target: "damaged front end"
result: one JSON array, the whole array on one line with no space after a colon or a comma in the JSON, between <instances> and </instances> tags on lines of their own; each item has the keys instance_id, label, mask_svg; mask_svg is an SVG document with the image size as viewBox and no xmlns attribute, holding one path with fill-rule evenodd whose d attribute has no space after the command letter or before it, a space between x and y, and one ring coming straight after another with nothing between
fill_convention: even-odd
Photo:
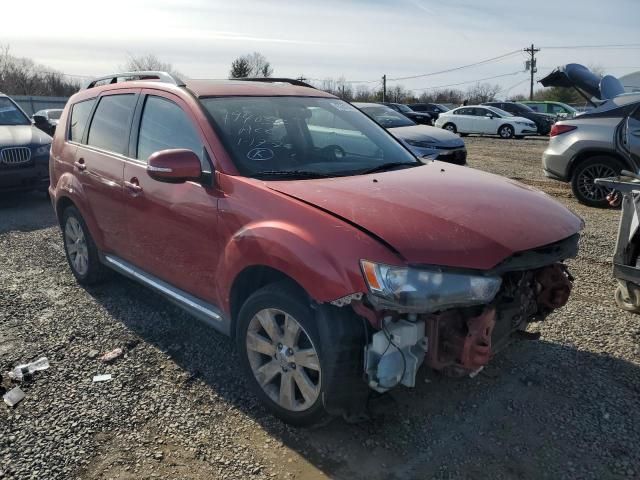
<instances>
[{"instance_id":1,"label":"damaged front end","mask_svg":"<svg viewBox=\"0 0 640 480\"><path fill-rule=\"evenodd\" d=\"M485 366L496 352L505 346L515 333L524 331L528 323L542 320L554 310L566 305L572 288L573 279L562 261L577 254L578 234L555 244L515 255L488 272L464 272L433 268L390 267L362 261L363 272L371 291L360 299L353 298L351 304L356 313L367 318L375 331L365 349L365 370L369 386L382 393L399 385L414 387L417 369L424 363L431 368L455 376L473 374Z\"/></svg>"}]
</instances>

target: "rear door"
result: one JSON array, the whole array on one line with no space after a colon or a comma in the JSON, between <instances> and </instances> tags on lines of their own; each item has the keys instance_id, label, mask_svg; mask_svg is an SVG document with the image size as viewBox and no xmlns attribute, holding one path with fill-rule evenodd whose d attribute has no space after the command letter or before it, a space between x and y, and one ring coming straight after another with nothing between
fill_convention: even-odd
<instances>
[{"instance_id":1,"label":"rear door","mask_svg":"<svg viewBox=\"0 0 640 480\"><path fill-rule=\"evenodd\" d=\"M473 122L474 123L473 108L468 107L464 107L459 109L454 112L454 122L459 132L466 133L475 133Z\"/></svg>"},{"instance_id":2,"label":"rear door","mask_svg":"<svg viewBox=\"0 0 640 480\"><path fill-rule=\"evenodd\" d=\"M118 252L126 246L124 231L124 221L123 172L129 141L131 123L136 103L138 99L139 90L126 89L103 93L98 99L88 129L84 132L82 142L78 145L74 167L77 171L83 185L86 197L103 241L103 249L107 252ZM73 135L74 127L72 114L71 134Z\"/></svg>"},{"instance_id":3,"label":"rear door","mask_svg":"<svg viewBox=\"0 0 640 480\"><path fill-rule=\"evenodd\" d=\"M212 166L210 153L205 145L204 136L187 104L180 98L167 92L149 89L142 92L142 97L135 116L130 155L124 169L126 208L125 219L128 247L121 257L144 271L192 295L213 303L216 281L215 272L219 251L217 228L217 191L211 186ZM167 183L155 180L148 176L146 170L148 157L157 151L176 148L184 148L192 150L199 156L204 174L202 182Z\"/></svg>"}]
</instances>

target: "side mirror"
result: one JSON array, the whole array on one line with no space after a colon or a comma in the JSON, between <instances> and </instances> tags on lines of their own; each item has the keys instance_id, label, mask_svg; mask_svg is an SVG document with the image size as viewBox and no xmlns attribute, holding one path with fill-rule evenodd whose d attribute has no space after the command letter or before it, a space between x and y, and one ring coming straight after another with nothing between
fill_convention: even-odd
<instances>
[{"instance_id":1,"label":"side mirror","mask_svg":"<svg viewBox=\"0 0 640 480\"><path fill-rule=\"evenodd\" d=\"M34 122L36 125L41 124L47 123L47 118L41 115L35 115L32 117Z\"/></svg>"},{"instance_id":2,"label":"side mirror","mask_svg":"<svg viewBox=\"0 0 640 480\"><path fill-rule=\"evenodd\" d=\"M149 176L155 180L170 183L182 183L189 180L196 180L200 179L202 172L200 160L196 154L192 151L187 149L170 149L156 152L149 157L146 170Z\"/></svg>"},{"instance_id":3,"label":"side mirror","mask_svg":"<svg viewBox=\"0 0 640 480\"><path fill-rule=\"evenodd\" d=\"M485 116L489 118L494 118L495 116L491 113L486 113Z\"/></svg>"}]
</instances>

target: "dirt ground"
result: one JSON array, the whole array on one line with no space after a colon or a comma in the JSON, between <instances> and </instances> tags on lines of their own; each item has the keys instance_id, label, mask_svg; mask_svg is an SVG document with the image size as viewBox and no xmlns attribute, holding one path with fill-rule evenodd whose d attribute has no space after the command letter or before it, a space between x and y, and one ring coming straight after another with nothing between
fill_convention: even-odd
<instances>
[{"instance_id":1,"label":"dirt ground","mask_svg":"<svg viewBox=\"0 0 640 480\"><path fill-rule=\"evenodd\" d=\"M539 161L547 139L506 140L468 137L469 166L515 179L551 194L586 220L579 257L568 262L576 281L570 303L530 330L542 332L540 341L518 341L496 357L490 366L475 378L451 379L422 371L415 389L399 389L371 402L373 421L352 426L339 419L312 429L291 428L271 417L246 390L230 341L178 310L164 299L121 277L87 291L76 284L66 264L59 233L48 201L38 194L0 196L0 371L46 354L52 366L21 386L27 397L14 410L0 404L0 479L209 479L213 478L356 479L607 479L640 478L640 317L619 310L614 303L611 264L619 211L590 209L575 202L567 185L544 179ZM101 364L94 355L122 346L126 354L109 366ZM112 373L112 382L92 384L91 377L100 373Z\"/></svg>"}]
</instances>

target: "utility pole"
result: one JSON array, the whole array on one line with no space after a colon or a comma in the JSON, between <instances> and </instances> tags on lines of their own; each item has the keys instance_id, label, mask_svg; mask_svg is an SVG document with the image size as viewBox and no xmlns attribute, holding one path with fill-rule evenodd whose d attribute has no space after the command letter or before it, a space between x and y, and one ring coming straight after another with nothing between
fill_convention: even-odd
<instances>
[{"instance_id":1,"label":"utility pole","mask_svg":"<svg viewBox=\"0 0 640 480\"><path fill-rule=\"evenodd\" d=\"M386 74L382 76L382 102L386 102Z\"/></svg>"},{"instance_id":2,"label":"utility pole","mask_svg":"<svg viewBox=\"0 0 640 480\"><path fill-rule=\"evenodd\" d=\"M299 81L307 83L307 79L302 75L296 79Z\"/></svg>"},{"instance_id":3,"label":"utility pole","mask_svg":"<svg viewBox=\"0 0 640 480\"><path fill-rule=\"evenodd\" d=\"M530 93L529 100L533 100L534 79L534 75L537 71L536 61L535 54L541 50L539 48L535 48L533 42L530 48L525 48L524 51L530 54L531 59L527 62L530 73Z\"/></svg>"}]
</instances>

